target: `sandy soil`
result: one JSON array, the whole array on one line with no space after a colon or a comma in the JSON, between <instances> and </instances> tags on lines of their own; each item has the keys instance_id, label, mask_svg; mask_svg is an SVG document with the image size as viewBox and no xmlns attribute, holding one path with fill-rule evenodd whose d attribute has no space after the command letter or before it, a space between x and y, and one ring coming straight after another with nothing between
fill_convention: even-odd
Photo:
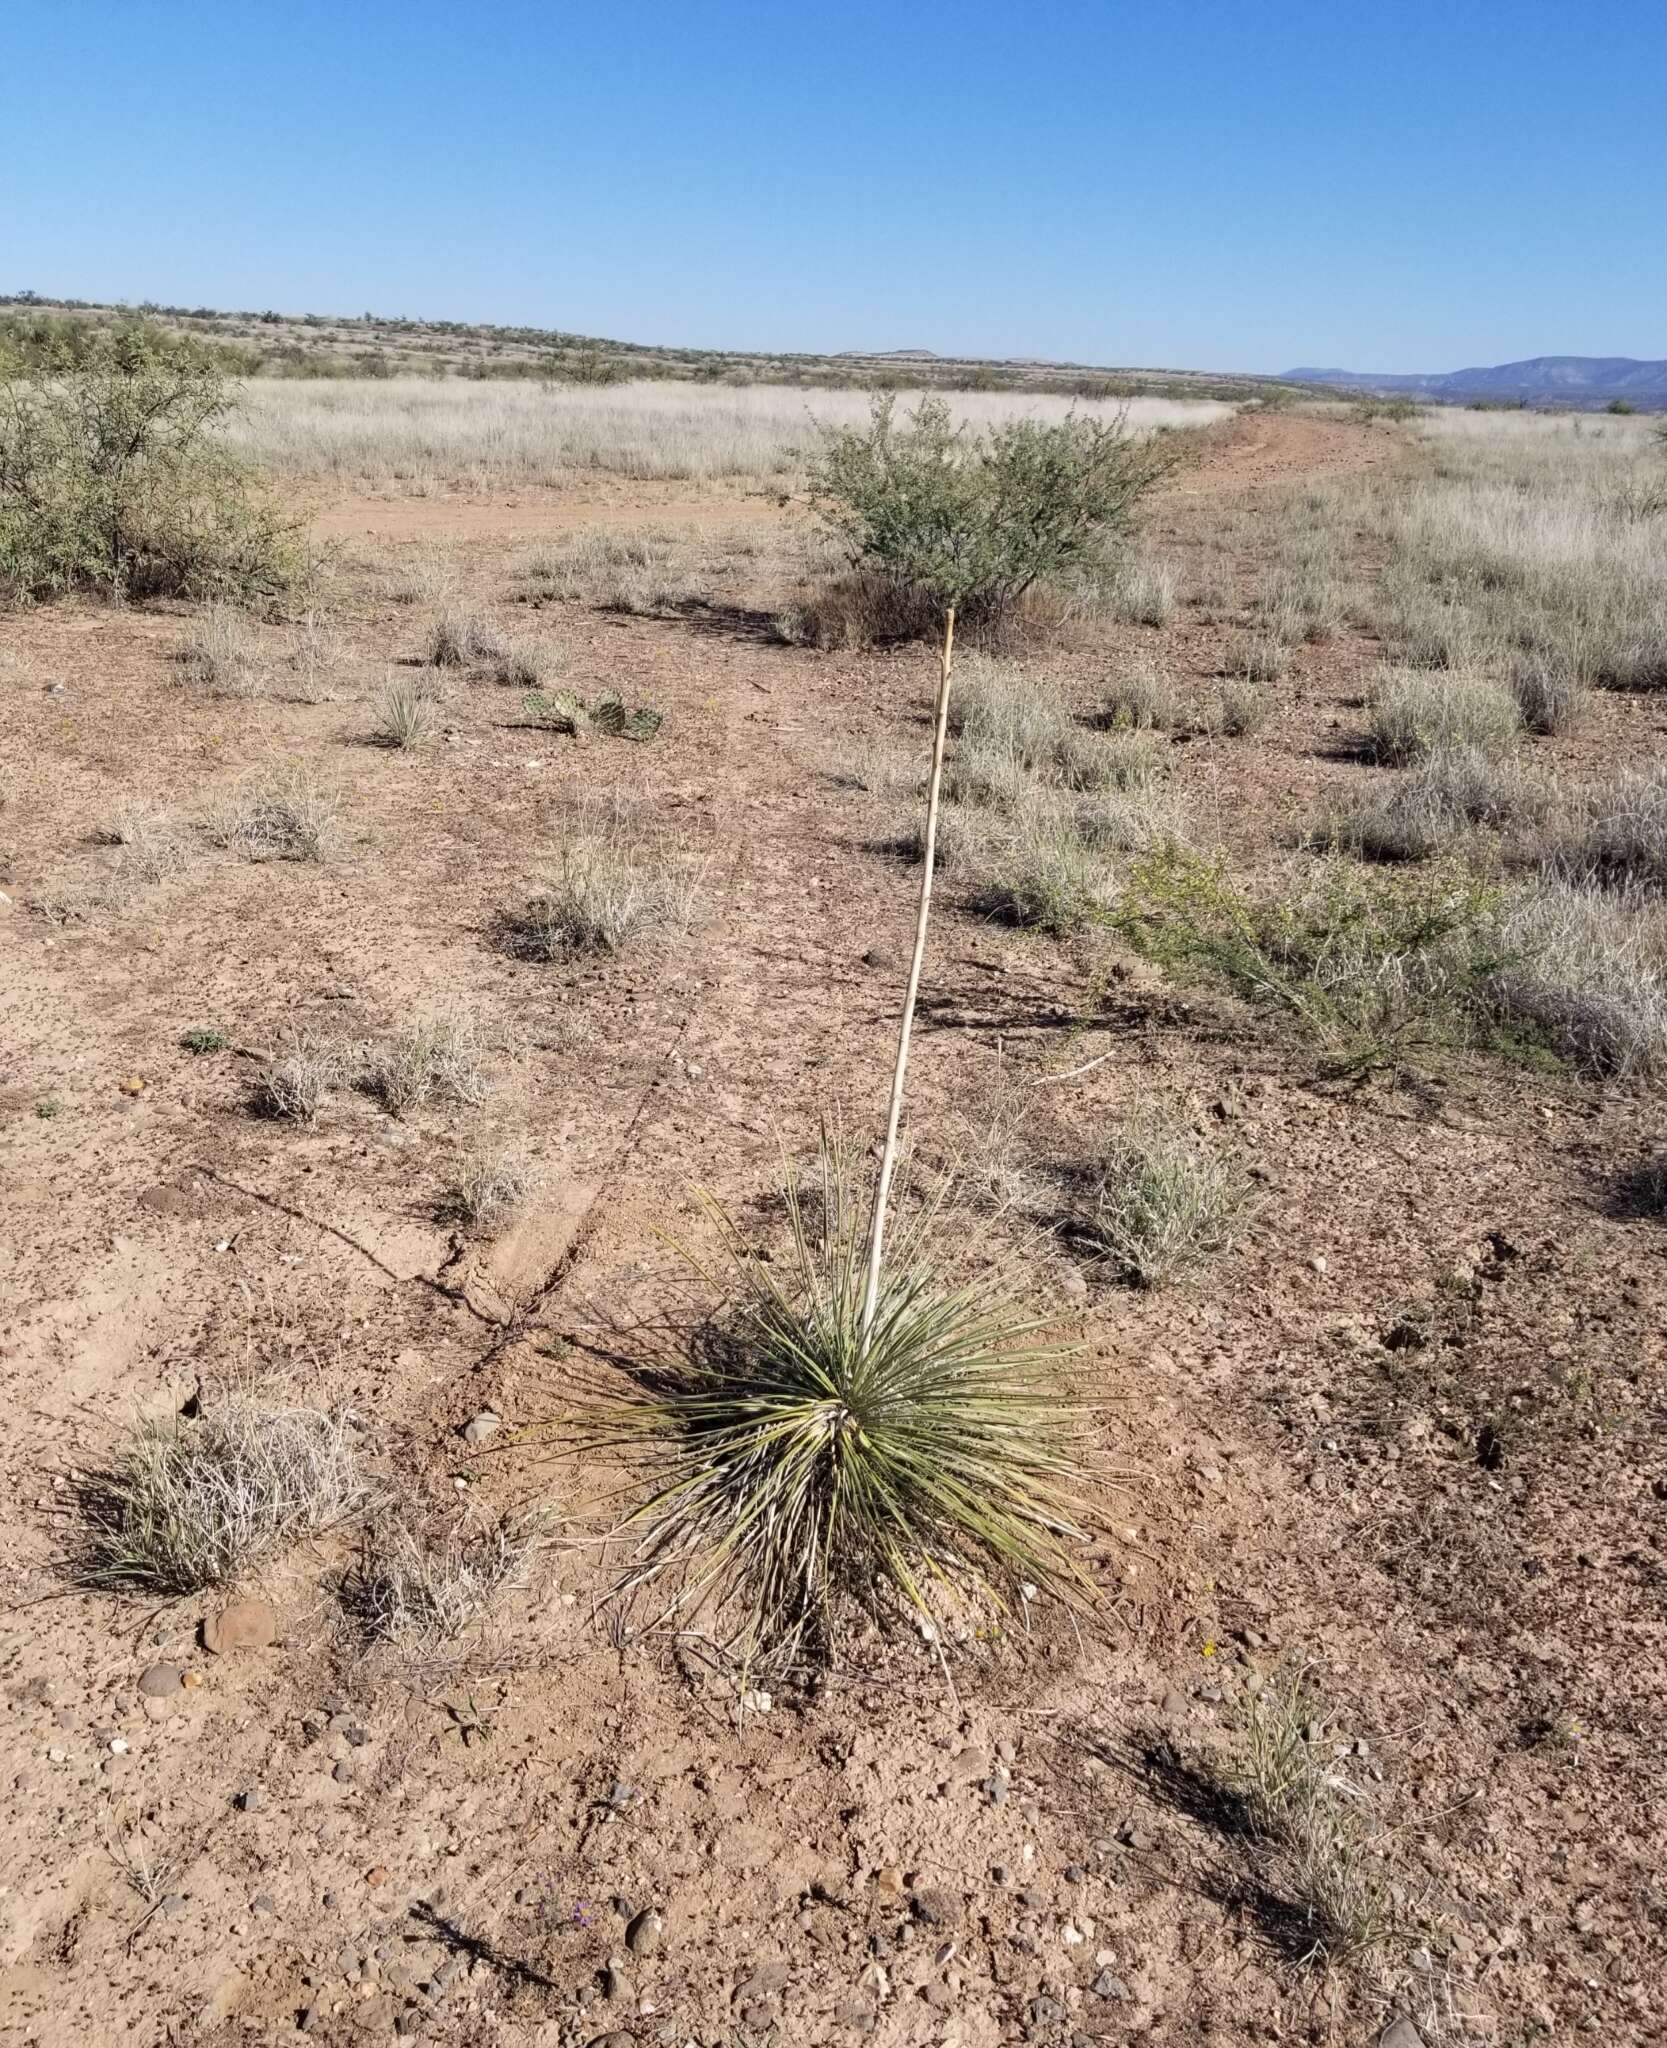
<instances>
[{"instance_id":1,"label":"sandy soil","mask_svg":"<svg viewBox=\"0 0 1667 2048\"><path fill-rule=\"evenodd\" d=\"M691 1306L661 1229L699 1239L694 1179L770 1232L779 1140L803 1153L824 1107L866 1130L879 1114L913 907L909 872L872 849L888 821L829 772L850 743L918 743L931 663L918 652L826 656L770 645L746 603L636 619L518 601L515 541L610 513L600 493L564 502L336 504L321 525L375 543L443 539L479 605L564 647L571 686L649 699L667 718L652 746L577 746L521 724L514 691L460 683L436 744L409 757L367 747L368 699L425 623L349 578L342 599L350 655L320 704L286 698L273 628L269 695L216 702L180 685L182 617L64 604L0 624L0 1374L10 1607L4 1642L0 2028L19 2042L236 2041L697 2044L1376 2041L1403 2008L1290 1967L1230 1816L1201 1790L1255 1675L1306 1662L1336 1710L1337 1770L1385 1816L1407 1910L1430 1929L1424 2038L1499 2043L1662 2039L1664 1228L1625 1194L1660 1131L1656 1104L1476 1061L1421 1083L1341 1089L1269 1024L1130 965L991 929L946 895L929 962L909 1119L928 1162L973 1143L1002 1086L1023 1087L1037 1153L1068 1160L1123 1110L1161 1090L1243 1155L1264 1195L1246 1240L1197 1279L1146 1297L1033 1247L1029 1277L1104 1396L1106 1634L1079 1638L1054 1614L957 1663L952 1701L927 1653L854 1644L848 1669L751 1713L699 1637L623 1634L607 1605L609 1478L515 1442ZM366 1649L341 1614L351 1527L281 1556L252 1587L279 1615L274 1645L210 1656L199 1639L222 1599L154 1603L76 1589L77 1491L131 1422L238 1379L352 1411L367 1466L437 1515L544 1507L547 1543L483 1631L429 1664ZM530 894L574 802L606 792L646 808L701 870L700 910L685 941L597 968L540 968L505 955L494 922ZM348 1092L300 1130L249 1114L254 1053L294 1026L358 1040L451 998L480 1018L497 1087L485 1107L389 1115ZM1374 648L1353 636L1303 652L1262 735L1182 748L1182 786L1249 846L1359 764L1346 758ZM245 864L194 835L176 873L115 892L99 825L135 797L196 820L241 778L294 755L318 762L342 794L341 848L326 865ZM1401 459L1389 433L1322 420L1273 419L1224 437L1159 512L1170 546L1201 546L1213 497ZM481 1130L525 1130L543 1177L536 1206L493 1244L442 1221L446 1183ZM1211 673L1225 629L1187 620L1070 657L1084 703L1119 646L1150 644L1181 679ZM1660 745L1659 712L1607 698L1584 751ZM649 495L653 523L770 519L768 505ZM160 1663L201 1681L147 1699L138 1681ZM459 1432L487 1408L507 1426L484 1452ZM133 1839L160 1863L147 1885L110 1848ZM179 1038L205 1024L233 1045L195 1058ZM664 1931L628 1949L627 1925L651 1907Z\"/></svg>"}]
</instances>

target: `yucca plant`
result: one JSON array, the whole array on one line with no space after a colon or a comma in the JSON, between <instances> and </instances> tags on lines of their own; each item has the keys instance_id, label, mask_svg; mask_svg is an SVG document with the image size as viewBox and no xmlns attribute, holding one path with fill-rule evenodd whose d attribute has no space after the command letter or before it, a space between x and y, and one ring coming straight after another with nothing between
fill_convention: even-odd
<instances>
[{"instance_id":1,"label":"yucca plant","mask_svg":"<svg viewBox=\"0 0 1667 2048\"><path fill-rule=\"evenodd\" d=\"M1084 1536L1076 1442L1080 1410L1052 1379L1056 1352L1034 1342L1038 1323L1009 1300L999 1275L952 1284L940 1279L930 1237L937 1204L915 1205L888 1248L887 1229L911 1034L928 933L952 669L954 610L949 608L942 652L913 951L903 1004L883 1148L866 1216L841 1146L824 1135L815 1221L790 1171L787 1192L794 1253L784 1275L710 1202L726 1254L725 1305L703 1350L656 1392L598 1417L592 1443L658 1448L665 1459L649 1499L626 1519L639 1544L625 1587L670 1578L673 1610L707 1609L744 1663L835 1658L844 1616L912 1617L942 1658L946 1630L974 1609L1000 1612L1027 1588L1085 1597L1093 1590L1074 1551Z\"/></svg>"},{"instance_id":2,"label":"yucca plant","mask_svg":"<svg viewBox=\"0 0 1667 2048\"><path fill-rule=\"evenodd\" d=\"M624 1524L640 1541L628 1585L671 1580L673 1608L710 1607L733 1649L747 1661L833 1657L843 1615L864 1611L881 1624L907 1614L940 1643L954 1615L1005 1611L1025 1586L1079 1599L1091 1590L1073 1549L1085 1533L1076 1501L1078 1412L1051 1378L1057 1350L1035 1342L1037 1319L1010 1304L998 1276L946 1287L935 1275L931 1241L935 1204L925 1203L904 1227L882 1262L869 1318L867 1218L842 1147L825 1136L811 1200L790 1169L786 1185L793 1254L782 1268L751 1246L720 1207L710 1202L730 1270L711 1278L726 1300L702 1351L654 1395L601 1414L598 1443L657 1446L665 1456L653 1495Z\"/></svg>"}]
</instances>

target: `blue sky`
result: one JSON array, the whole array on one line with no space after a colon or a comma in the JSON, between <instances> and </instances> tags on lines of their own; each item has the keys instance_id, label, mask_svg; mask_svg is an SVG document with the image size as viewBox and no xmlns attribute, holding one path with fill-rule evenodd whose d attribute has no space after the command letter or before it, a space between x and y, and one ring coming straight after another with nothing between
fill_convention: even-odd
<instances>
[{"instance_id":1,"label":"blue sky","mask_svg":"<svg viewBox=\"0 0 1667 2048\"><path fill-rule=\"evenodd\" d=\"M1277 370L1297 364L1435 370L1547 352L1667 356L1667 4L1617 0L1599 12L1538 0L1364 6L1030 0L807 5L801 0L584 1L200 0L0 0L0 289L296 311L365 311L535 323L641 341L815 350L902 347L1138 365Z\"/></svg>"}]
</instances>

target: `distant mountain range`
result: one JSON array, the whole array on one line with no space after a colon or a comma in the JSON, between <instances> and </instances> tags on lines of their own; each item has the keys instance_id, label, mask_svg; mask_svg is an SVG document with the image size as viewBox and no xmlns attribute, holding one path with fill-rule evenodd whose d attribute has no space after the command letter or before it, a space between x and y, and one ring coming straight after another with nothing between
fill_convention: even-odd
<instances>
[{"instance_id":1,"label":"distant mountain range","mask_svg":"<svg viewBox=\"0 0 1667 2048\"><path fill-rule=\"evenodd\" d=\"M1285 381L1338 386L1376 393L1400 393L1445 402L1490 400L1600 408L1619 398L1642 410L1667 409L1667 361L1575 356L1546 356L1489 367L1475 367L1442 374L1400 373L1367 373L1325 368L1299 368L1285 373Z\"/></svg>"}]
</instances>

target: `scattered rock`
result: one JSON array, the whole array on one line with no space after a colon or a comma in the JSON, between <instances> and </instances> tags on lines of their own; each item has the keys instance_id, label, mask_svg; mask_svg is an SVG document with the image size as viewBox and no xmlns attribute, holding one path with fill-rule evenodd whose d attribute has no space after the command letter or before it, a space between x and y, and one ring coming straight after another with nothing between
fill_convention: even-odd
<instances>
[{"instance_id":1,"label":"scattered rock","mask_svg":"<svg viewBox=\"0 0 1667 2048\"><path fill-rule=\"evenodd\" d=\"M352 1762L346 1758L335 1763L332 1774L334 1781L340 1784L350 1784L355 1782L357 1773Z\"/></svg>"},{"instance_id":2,"label":"scattered rock","mask_svg":"<svg viewBox=\"0 0 1667 2048\"><path fill-rule=\"evenodd\" d=\"M962 1906L959 1899L942 1889L930 1888L914 1893L911 1903L915 1917L929 1927L953 1927L959 1925L962 1915Z\"/></svg>"},{"instance_id":3,"label":"scattered rock","mask_svg":"<svg viewBox=\"0 0 1667 2048\"><path fill-rule=\"evenodd\" d=\"M1089 1291L1087 1280L1078 1267L1068 1266L1061 1273L1058 1284L1060 1293L1068 1300L1081 1301L1087 1298Z\"/></svg>"},{"instance_id":4,"label":"scattered rock","mask_svg":"<svg viewBox=\"0 0 1667 2048\"><path fill-rule=\"evenodd\" d=\"M651 1907L646 1907L631 1920L626 1932L626 1945L633 1955L651 1955L663 1945L664 1922L660 1913Z\"/></svg>"},{"instance_id":5,"label":"scattered rock","mask_svg":"<svg viewBox=\"0 0 1667 2048\"><path fill-rule=\"evenodd\" d=\"M1186 1703L1183 1697L1175 1687L1166 1687L1160 1701L1160 1710L1166 1720L1178 1720L1186 1713Z\"/></svg>"},{"instance_id":6,"label":"scattered rock","mask_svg":"<svg viewBox=\"0 0 1667 2048\"><path fill-rule=\"evenodd\" d=\"M502 1419L491 1410L483 1410L463 1426L461 1433L464 1441L472 1445L482 1444L490 1440L502 1427Z\"/></svg>"},{"instance_id":7,"label":"scattered rock","mask_svg":"<svg viewBox=\"0 0 1667 2048\"><path fill-rule=\"evenodd\" d=\"M150 1699L164 1699L179 1692L182 1687L183 1672L179 1666L159 1663L148 1668L139 1679L138 1688L140 1694Z\"/></svg>"},{"instance_id":8,"label":"scattered rock","mask_svg":"<svg viewBox=\"0 0 1667 2048\"><path fill-rule=\"evenodd\" d=\"M1423 2037L1410 2020L1404 2017L1396 2017L1386 2028L1380 2038L1379 2048L1424 2048Z\"/></svg>"},{"instance_id":9,"label":"scattered rock","mask_svg":"<svg viewBox=\"0 0 1667 2048\"><path fill-rule=\"evenodd\" d=\"M611 2004L629 2002L633 1995L633 1984L618 1963L611 1961L602 1970L602 1991L604 1999Z\"/></svg>"},{"instance_id":10,"label":"scattered rock","mask_svg":"<svg viewBox=\"0 0 1667 2048\"><path fill-rule=\"evenodd\" d=\"M875 1876L875 1889L884 1896L901 1897L904 1889L903 1873L899 1867L893 1866L880 1867Z\"/></svg>"},{"instance_id":11,"label":"scattered rock","mask_svg":"<svg viewBox=\"0 0 1667 2048\"><path fill-rule=\"evenodd\" d=\"M380 1887L387 1882L389 1874L385 1866L377 1865L367 1871L365 1875L365 1883L372 1888Z\"/></svg>"},{"instance_id":12,"label":"scattered rock","mask_svg":"<svg viewBox=\"0 0 1667 2048\"><path fill-rule=\"evenodd\" d=\"M1099 1998L1110 2001L1126 2001L1129 1995L1126 1984L1109 1969L1102 1969L1091 1985L1092 1992Z\"/></svg>"},{"instance_id":13,"label":"scattered rock","mask_svg":"<svg viewBox=\"0 0 1667 2048\"><path fill-rule=\"evenodd\" d=\"M202 1632L203 1645L211 1654L222 1655L238 1650L263 1648L273 1644L277 1634L277 1618L271 1606L263 1601L246 1599L233 1602L204 1621Z\"/></svg>"},{"instance_id":14,"label":"scattered rock","mask_svg":"<svg viewBox=\"0 0 1667 2048\"><path fill-rule=\"evenodd\" d=\"M255 1896L251 1901L250 1909L252 1913L258 1916L270 1916L275 1914L277 1910L275 1902L270 1895L262 1893Z\"/></svg>"},{"instance_id":15,"label":"scattered rock","mask_svg":"<svg viewBox=\"0 0 1667 2048\"><path fill-rule=\"evenodd\" d=\"M636 2037L628 2031L620 2030L612 2030L604 2034L594 2037L587 2048L635 2048Z\"/></svg>"}]
</instances>

